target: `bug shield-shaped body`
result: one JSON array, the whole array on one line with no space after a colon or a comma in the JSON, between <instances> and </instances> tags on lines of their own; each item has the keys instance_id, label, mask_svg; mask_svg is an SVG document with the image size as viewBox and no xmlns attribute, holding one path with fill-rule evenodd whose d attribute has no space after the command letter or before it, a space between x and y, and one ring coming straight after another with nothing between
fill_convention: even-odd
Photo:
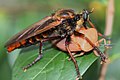
<instances>
[{"instance_id":1,"label":"bug shield-shaped body","mask_svg":"<svg viewBox=\"0 0 120 80\"><path fill-rule=\"evenodd\" d=\"M75 35L77 34L75 34L71 35L71 40L69 46L70 51L73 52L83 51L86 52L90 51L94 48L89 44L90 43L85 40L85 36L86 37L93 43L97 43L98 40L98 34L96 29L92 28L84 29L86 28L82 27L81 28L79 31L80 34ZM55 46L56 46L63 51L67 51L65 47L65 44L66 38L63 39L56 44ZM53 40L52 42L53 44L57 42L57 40ZM95 44L97 45L99 44Z\"/></svg>"}]
</instances>

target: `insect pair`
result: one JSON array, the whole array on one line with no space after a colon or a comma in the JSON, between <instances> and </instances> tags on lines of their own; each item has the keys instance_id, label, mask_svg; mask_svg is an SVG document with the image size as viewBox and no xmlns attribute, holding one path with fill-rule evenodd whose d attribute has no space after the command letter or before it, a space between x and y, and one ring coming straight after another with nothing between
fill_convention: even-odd
<instances>
[{"instance_id":1,"label":"insect pair","mask_svg":"<svg viewBox=\"0 0 120 80\"><path fill-rule=\"evenodd\" d=\"M27 47L38 43L40 44L39 50L39 54L37 58L31 63L29 64L25 67L22 69L26 70L37 62L41 59L43 55L42 54L42 46L43 42L44 42L48 41L53 40L52 42L55 44L56 43L56 46L62 50L63 50L67 51L69 55L75 66L77 74L77 79L79 79L81 77L77 63L77 62L74 57L74 55L70 52L76 52L78 51L87 52L91 50L96 50L97 52L100 56L102 61L105 62L106 57L105 56L98 48L98 35L103 36L101 33L97 32L97 31L91 21L90 22L89 14L93 12L93 10L89 11L85 10L84 9L81 13L77 14L71 9L60 9L51 15L46 17L39 21L35 23L31 26L24 30L20 32L14 36L6 43L5 47L7 47L7 51L10 52L16 49ZM91 27L93 27L94 28L89 28L87 27L87 23L89 23ZM62 44L63 42L63 46L61 46ZM57 41L57 43L55 42ZM58 40L59 39L61 40ZM75 48L72 48L73 47Z\"/></svg>"}]
</instances>

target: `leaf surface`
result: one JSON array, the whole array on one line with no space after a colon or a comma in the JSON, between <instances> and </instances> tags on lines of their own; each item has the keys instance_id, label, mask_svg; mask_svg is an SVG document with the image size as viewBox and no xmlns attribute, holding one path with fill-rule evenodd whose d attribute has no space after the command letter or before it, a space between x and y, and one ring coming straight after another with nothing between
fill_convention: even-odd
<instances>
[{"instance_id":1,"label":"leaf surface","mask_svg":"<svg viewBox=\"0 0 120 80\"><path fill-rule=\"evenodd\" d=\"M12 80L75 80L76 76L76 71L74 65L72 61L68 61L68 55L65 55L68 53L65 53L57 49L52 46L53 47L46 48L50 45L45 45L45 47L43 51L43 58L38 62L30 68L25 72L23 72L22 68L33 61L37 56L38 54L38 49L34 49L30 51L22 52L17 59L13 68ZM93 53L90 53L90 54L82 56L83 57L77 57L76 59L79 66L80 72L82 76L90 66L97 58Z\"/></svg>"}]
</instances>

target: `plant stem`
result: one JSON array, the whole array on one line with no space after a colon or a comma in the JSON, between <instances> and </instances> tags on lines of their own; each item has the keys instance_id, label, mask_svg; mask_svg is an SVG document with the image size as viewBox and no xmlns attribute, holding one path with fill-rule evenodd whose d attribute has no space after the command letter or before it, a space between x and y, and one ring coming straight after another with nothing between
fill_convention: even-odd
<instances>
[{"instance_id":1,"label":"plant stem","mask_svg":"<svg viewBox=\"0 0 120 80\"><path fill-rule=\"evenodd\" d=\"M108 2L108 6L106 12L106 24L105 33L103 33L107 36L110 36L112 33L112 28L114 15L114 0L109 0ZM108 65L109 65L110 61L108 59L107 63L103 63L101 67L101 70L99 80L105 80L105 77ZM106 56L107 54L108 56L107 52L107 48L105 51Z\"/></svg>"}]
</instances>

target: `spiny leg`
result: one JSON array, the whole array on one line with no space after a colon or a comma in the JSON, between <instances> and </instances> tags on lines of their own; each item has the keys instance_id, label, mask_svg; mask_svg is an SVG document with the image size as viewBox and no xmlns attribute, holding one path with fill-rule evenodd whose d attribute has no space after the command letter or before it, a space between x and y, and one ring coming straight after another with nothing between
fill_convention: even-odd
<instances>
[{"instance_id":1,"label":"spiny leg","mask_svg":"<svg viewBox=\"0 0 120 80\"><path fill-rule=\"evenodd\" d=\"M41 41L40 42L39 54L37 58L31 63L24 67L23 70L25 71L36 63L41 59L43 55L42 54L42 43L46 41L56 39L57 37L57 39L61 37L62 36L51 36L53 37L49 37L45 38Z\"/></svg>"},{"instance_id":2,"label":"spiny leg","mask_svg":"<svg viewBox=\"0 0 120 80\"><path fill-rule=\"evenodd\" d=\"M101 61L105 62L106 62L105 59L106 61L106 57L105 54L100 51L97 46L95 46L86 36L85 38L94 49L94 51L95 49L100 56L101 60Z\"/></svg>"},{"instance_id":3,"label":"spiny leg","mask_svg":"<svg viewBox=\"0 0 120 80\"><path fill-rule=\"evenodd\" d=\"M105 61L107 57L98 49L99 48L95 46L94 49L94 51L95 49L100 56L101 60L101 61L105 62L107 61Z\"/></svg>"},{"instance_id":4,"label":"spiny leg","mask_svg":"<svg viewBox=\"0 0 120 80\"><path fill-rule=\"evenodd\" d=\"M42 54L42 42L40 42L39 54L37 58L31 63L24 67L23 70L25 71L36 63L41 59L43 55Z\"/></svg>"},{"instance_id":5,"label":"spiny leg","mask_svg":"<svg viewBox=\"0 0 120 80\"><path fill-rule=\"evenodd\" d=\"M68 52L70 57L73 62L74 63L77 74L77 76L76 80L82 79L81 74L80 76L79 68L77 62L71 52L69 48L70 38L70 36L67 36L65 43L65 46Z\"/></svg>"},{"instance_id":6,"label":"spiny leg","mask_svg":"<svg viewBox=\"0 0 120 80\"><path fill-rule=\"evenodd\" d=\"M93 23L92 23L90 19L87 20L91 27L96 29L96 28ZM107 37L101 33L99 32L98 31L98 35L106 39L107 39Z\"/></svg>"}]
</instances>

